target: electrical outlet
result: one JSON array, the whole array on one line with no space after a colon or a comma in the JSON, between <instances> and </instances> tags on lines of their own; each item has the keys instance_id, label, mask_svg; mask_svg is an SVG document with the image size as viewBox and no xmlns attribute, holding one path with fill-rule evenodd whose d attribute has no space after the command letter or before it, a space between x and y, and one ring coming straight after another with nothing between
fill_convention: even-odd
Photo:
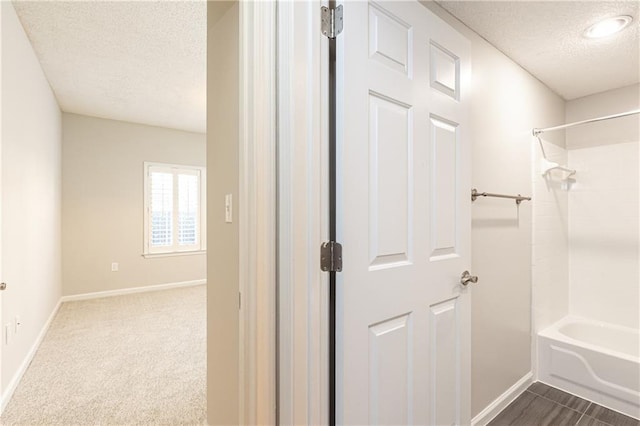
<instances>
[{"instance_id":1,"label":"electrical outlet","mask_svg":"<svg viewBox=\"0 0 640 426\"><path fill-rule=\"evenodd\" d=\"M114 272L120 271L119 270L119 264L116 262L115 262L111 264L111 271Z\"/></svg>"},{"instance_id":2,"label":"electrical outlet","mask_svg":"<svg viewBox=\"0 0 640 426\"><path fill-rule=\"evenodd\" d=\"M19 316L16 316L15 319L15 330L14 334L17 335L22 324Z\"/></svg>"}]
</instances>

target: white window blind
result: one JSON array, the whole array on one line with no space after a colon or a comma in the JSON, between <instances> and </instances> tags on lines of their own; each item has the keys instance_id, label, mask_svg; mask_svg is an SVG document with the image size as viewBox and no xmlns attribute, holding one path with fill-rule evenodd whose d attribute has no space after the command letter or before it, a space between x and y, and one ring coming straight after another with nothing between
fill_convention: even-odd
<instances>
[{"instance_id":1,"label":"white window blind","mask_svg":"<svg viewBox=\"0 0 640 426\"><path fill-rule=\"evenodd\" d=\"M158 247L166 246L167 247L173 246L173 174L164 172L151 172L150 176L151 182L151 246Z\"/></svg>"},{"instance_id":2,"label":"white window blind","mask_svg":"<svg viewBox=\"0 0 640 426\"><path fill-rule=\"evenodd\" d=\"M198 217L199 199L198 176L194 175L178 174L178 233L179 245L185 246L197 244L197 239L198 225L197 221Z\"/></svg>"},{"instance_id":3,"label":"white window blind","mask_svg":"<svg viewBox=\"0 0 640 426\"><path fill-rule=\"evenodd\" d=\"M155 254L184 252L204 250L204 227L202 222L204 217L204 188L203 180L204 168L150 163L145 163L145 254Z\"/></svg>"}]
</instances>

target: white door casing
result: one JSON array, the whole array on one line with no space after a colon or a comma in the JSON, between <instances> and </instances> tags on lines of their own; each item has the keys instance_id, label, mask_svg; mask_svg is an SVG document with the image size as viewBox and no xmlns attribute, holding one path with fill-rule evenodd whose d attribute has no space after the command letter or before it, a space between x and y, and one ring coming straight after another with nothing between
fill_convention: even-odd
<instances>
[{"instance_id":1,"label":"white door casing","mask_svg":"<svg viewBox=\"0 0 640 426\"><path fill-rule=\"evenodd\" d=\"M327 78L328 40L320 33L321 5L317 2L285 2L278 2L278 204L279 226L278 230L279 352L279 425L328 425L328 284L327 273L320 270L320 244L328 239L328 191Z\"/></svg>"},{"instance_id":2,"label":"white door casing","mask_svg":"<svg viewBox=\"0 0 640 426\"><path fill-rule=\"evenodd\" d=\"M460 275L470 267L470 139L468 129L470 46L466 39L416 1L399 2L344 2L344 30L338 38L339 144L338 239L343 245L343 271L338 273L337 398L337 424L408 424L437 425L470 424L470 289L460 285Z\"/></svg>"}]
</instances>

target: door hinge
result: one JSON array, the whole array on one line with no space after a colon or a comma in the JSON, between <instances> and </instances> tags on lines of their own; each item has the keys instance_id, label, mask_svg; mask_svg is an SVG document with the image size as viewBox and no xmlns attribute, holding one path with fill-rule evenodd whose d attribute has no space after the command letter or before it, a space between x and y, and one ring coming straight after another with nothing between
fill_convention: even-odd
<instances>
[{"instance_id":1,"label":"door hinge","mask_svg":"<svg viewBox=\"0 0 640 426\"><path fill-rule=\"evenodd\" d=\"M327 272L338 272L342 271L342 247L340 243L333 241L325 242L321 245L321 270Z\"/></svg>"},{"instance_id":2,"label":"door hinge","mask_svg":"<svg viewBox=\"0 0 640 426\"><path fill-rule=\"evenodd\" d=\"M321 9L321 31L323 35L331 39L335 39L337 35L341 33L343 29L343 7L344 6L340 5L335 8L329 8L324 5Z\"/></svg>"}]
</instances>

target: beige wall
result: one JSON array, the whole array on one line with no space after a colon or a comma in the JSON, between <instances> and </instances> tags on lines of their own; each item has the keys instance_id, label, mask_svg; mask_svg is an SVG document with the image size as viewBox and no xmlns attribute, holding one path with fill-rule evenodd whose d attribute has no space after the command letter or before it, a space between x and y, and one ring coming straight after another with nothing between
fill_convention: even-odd
<instances>
[{"instance_id":1,"label":"beige wall","mask_svg":"<svg viewBox=\"0 0 640 426\"><path fill-rule=\"evenodd\" d=\"M532 202L523 202L518 209L513 201L486 198L477 200L472 206L472 273L480 277L472 292L472 416L476 415L531 370L531 294ZM531 128L549 126L564 122L564 101L540 82L436 4L428 1L426 6L465 35L472 42L472 83L471 118L472 150L472 185L481 191L528 195L532 193L532 168L533 140ZM552 135L552 142L562 146L564 141L561 135Z\"/></svg>"},{"instance_id":2,"label":"beige wall","mask_svg":"<svg viewBox=\"0 0 640 426\"><path fill-rule=\"evenodd\" d=\"M214 425L227 425L238 424L239 404L239 311L238 307L239 287L239 240L238 213L241 208L238 197L239 179L239 7L236 2L210 2L208 4L207 103L207 167L208 237L209 241L207 267L209 276L208 285L208 376L207 381L208 423ZM225 194L233 194L233 223L225 223L224 209Z\"/></svg>"},{"instance_id":3,"label":"beige wall","mask_svg":"<svg viewBox=\"0 0 640 426\"><path fill-rule=\"evenodd\" d=\"M2 325L9 324L10 342L7 346L2 341L2 405L21 370L27 367L26 362L60 297L61 288L60 229L60 148L61 141L60 110L33 50L10 1L1 1L1 53L2 76L0 89L2 106L1 159L2 184L1 191L2 220L1 279L9 285L2 295ZM21 325L15 334L15 317L20 316Z\"/></svg>"},{"instance_id":4,"label":"beige wall","mask_svg":"<svg viewBox=\"0 0 640 426\"><path fill-rule=\"evenodd\" d=\"M143 258L143 165L145 161L199 166L205 166L206 146L205 135L163 128L64 113L62 119L63 140L62 163L63 295L71 295L161 284L206 279L206 255L196 255L150 258ZM111 262L119 262L119 272L111 272Z\"/></svg>"}]
</instances>

